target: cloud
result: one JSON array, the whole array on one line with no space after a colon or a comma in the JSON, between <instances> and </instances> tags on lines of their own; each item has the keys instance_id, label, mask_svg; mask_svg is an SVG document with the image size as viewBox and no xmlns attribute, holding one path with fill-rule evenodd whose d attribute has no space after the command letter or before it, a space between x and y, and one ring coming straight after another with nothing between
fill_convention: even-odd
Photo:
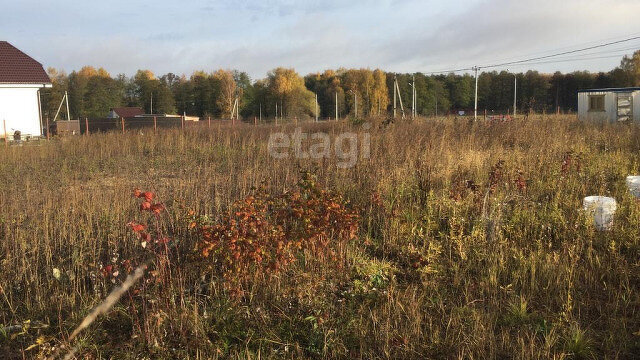
<instances>
[{"instance_id":1,"label":"cloud","mask_svg":"<svg viewBox=\"0 0 640 360\"><path fill-rule=\"evenodd\" d=\"M267 71L278 66L294 67L303 74L338 67L377 67L398 72L431 71L485 64L506 59L515 59L573 45L588 44L637 32L635 15L640 13L640 2L627 0L610 1L600 0L541 0L528 2L505 0L451 0L447 2L432 0L323 0L299 1L289 0L191 1L178 3L167 0L159 0L152 6L147 3L120 0L96 7L67 0L40 5L33 16L34 0L26 0L9 4L9 16L0 14L0 33L47 66L58 67L70 71L84 65L103 66L112 73L134 74L137 69L148 68L158 74L169 72L189 74L199 69L233 68L249 72L253 78L264 77ZM614 67L619 58L536 66L543 71L580 69L605 70Z\"/></svg>"},{"instance_id":2,"label":"cloud","mask_svg":"<svg viewBox=\"0 0 640 360\"><path fill-rule=\"evenodd\" d=\"M452 69L476 65L494 64L503 60L513 60L548 54L569 49L568 45L582 45L587 46L600 43L609 38L623 36L636 30L636 14L640 13L640 3L633 1L588 1L566 0L561 2L553 0L541 0L534 2L526 2L503 0L493 0L480 3L453 17L434 30L423 32L419 31L402 46L390 40L378 48L378 52L384 55L384 63L397 67L415 67L430 70ZM547 69L559 65L548 65ZM639 49L640 42L635 42ZM610 65L611 60L604 62Z\"/></svg>"}]
</instances>

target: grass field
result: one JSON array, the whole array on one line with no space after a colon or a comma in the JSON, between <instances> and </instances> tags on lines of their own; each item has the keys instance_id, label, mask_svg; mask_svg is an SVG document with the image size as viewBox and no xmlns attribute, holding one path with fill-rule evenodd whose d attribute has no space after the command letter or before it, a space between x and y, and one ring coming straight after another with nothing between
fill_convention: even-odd
<instances>
[{"instance_id":1,"label":"grass field","mask_svg":"<svg viewBox=\"0 0 640 360\"><path fill-rule=\"evenodd\" d=\"M0 148L0 353L9 360L64 355L73 349L77 358L244 359L356 358L361 359L605 358L632 359L640 353L640 205L625 188L625 176L640 174L640 127L579 124L574 117L533 117L506 123L471 122L461 119L424 119L384 125L374 120L370 129L344 122L300 125L310 131L369 133L371 140L370 157L345 170L336 166L337 159L274 159L266 146L271 131L293 132L294 126L231 126L128 134L111 133L55 139L37 146ZM261 192L287 210L297 198L277 196L294 192L306 172L317 188L329 190L334 208L358 215L356 238L339 236L335 221L324 225L322 235L293 248L291 261L275 271L262 266L255 256L225 263L214 254L204 257L200 247L203 226L228 225L223 215L239 216L235 202ZM149 271L107 314L100 317L70 342L67 338L79 323L134 267L148 261ZM618 209L612 231L597 233L588 217L580 211L583 196L606 195L617 198ZM171 239L163 251L141 246L140 237L127 224L134 220L153 226L153 234ZM151 190L167 209L159 215L141 213L134 189ZM324 241L325 256L317 256L317 240ZM290 219L304 225L304 216Z\"/></svg>"}]
</instances>

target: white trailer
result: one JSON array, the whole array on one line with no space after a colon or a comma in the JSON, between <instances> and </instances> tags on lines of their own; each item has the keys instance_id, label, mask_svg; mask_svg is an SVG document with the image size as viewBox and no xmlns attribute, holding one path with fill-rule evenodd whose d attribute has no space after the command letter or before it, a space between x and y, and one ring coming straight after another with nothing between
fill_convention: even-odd
<instances>
[{"instance_id":1,"label":"white trailer","mask_svg":"<svg viewBox=\"0 0 640 360\"><path fill-rule=\"evenodd\" d=\"M599 123L615 123L619 122L640 124L640 87L632 87L628 88L611 88L582 90L578 91L578 118L583 121L587 121Z\"/></svg>"}]
</instances>

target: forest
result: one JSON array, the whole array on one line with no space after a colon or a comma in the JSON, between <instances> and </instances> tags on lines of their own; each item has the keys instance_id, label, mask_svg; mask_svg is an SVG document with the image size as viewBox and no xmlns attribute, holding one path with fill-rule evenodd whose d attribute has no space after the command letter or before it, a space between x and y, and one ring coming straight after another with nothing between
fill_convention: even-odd
<instances>
[{"instance_id":1,"label":"forest","mask_svg":"<svg viewBox=\"0 0 640 360\"><path fill-rule=\"evenodd\" d=\"M277 68L269 72L265 78L254 80L245 72L237 70L195 71L190 76L171 73L156 75L149 70L139 70L132 78L122 74L112 76L105 69L86 66L69 74L54 68L47 69L54 87L42 91L43 116L53 119L65 91L69 94L71 118L104 117L112 107L135 106L143 108L147 113L176 113L204 117L229 118L236 98L239 102L239 115L247 120L256 117L314 117L316 112L315 99L317 95L319 117L324 118L336 118L336 103L339 117L380 115L390 111L393 101L393 84L396 77L405 108L410 108L413 82L416 88L416 112L420 116L442 115L461 110L473 109L474 103L474 76L468 73L457 74L393 73L380 70L341 68L302 76L293 69ZM516 73L505 71L481 72L478 79L478 108L489 113L507 113L513 110L514 85L517 79L517 109L522 112L574 112L577 108L576 91L581 89L636 86L640 85L640 50L630 56L625 56L618 67L608 72L591 73L587 71L547 74L532 70ZM68 118L63 109L62 118Z\"/></svg>"}]
</instances>

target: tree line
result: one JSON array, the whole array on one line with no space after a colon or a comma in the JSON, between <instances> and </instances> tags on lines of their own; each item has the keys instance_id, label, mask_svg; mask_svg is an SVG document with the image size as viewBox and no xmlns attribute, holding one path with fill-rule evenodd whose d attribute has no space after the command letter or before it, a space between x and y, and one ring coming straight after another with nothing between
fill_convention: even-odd
<instances>
[{"instance_id":1,"label":"tree line","mask_svg":"<svg viewBox=\"0 0 640 360\"><path fill-rule=\"evenodd\" d=\"M139 70L132 78L124 75L111 76L105 69L87 66L68 74L53 68L47 69L54 86L42 91L43 115L52 119L58 110L63 94L67 92L72 118L105 118L111 108L126 106L141 107L146 113L165 114L185 114L203 117L230 118L237 98L239 115L244 118L263 117L314 117L317 111L321 118L336 117L336 102L339 117L352 116L386 115L392 110L394 82L398 81L398 89L408 114L414 85L416 90L416 114L427 116L474 108L475 78L469 74L402 74L366 69L337 69L302 76L293 69L277 68L269 72L266 78L253 81L247 73L236 70L196 71L189 77L172 73L157 76L148 70ZM520 111L553 112L558 110L564 112L577 110L577 90L595 88L640 86L640 49L631 56L625 56L618 67L608 72L593 73L585 71L548 74L531 71L516 74L505 71L482 72L478 79L478 108L493 113L506 113L513 110L514 80L517 79L517 106Z\"/></svg>"}]
</instances>

